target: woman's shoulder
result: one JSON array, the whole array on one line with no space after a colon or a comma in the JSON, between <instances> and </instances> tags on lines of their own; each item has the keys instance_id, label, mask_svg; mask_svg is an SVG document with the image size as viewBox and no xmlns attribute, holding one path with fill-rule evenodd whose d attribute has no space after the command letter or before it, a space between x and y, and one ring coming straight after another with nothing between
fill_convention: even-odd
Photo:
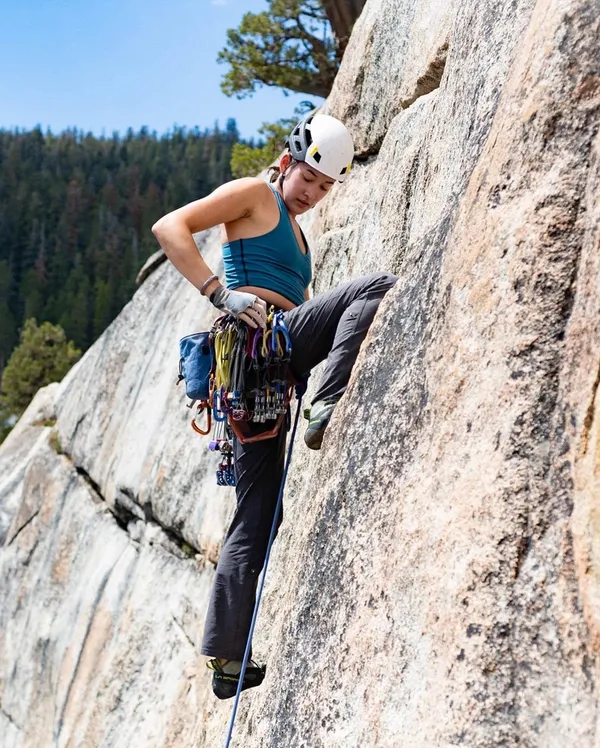
<instances>
[{"instance_id":1,"label":"woman's shoulder","mask_svg":"<svg viewBox=\"0 0 600 748\"><path fill-rule=\"evenodd\" d=\"M261 214L273 199L271 190L264 180L254 177L245 177L226 182L216 189L204 202L218 204L229 207L234 206L242 212L230 221L240 218L248 218L255 214ZM226 220L221 222L230 222Z\"/></svg>"},{"instance_id":2,"label":"woman's shoulder","mask_svg":"<svg viewBox=\"0 0 600 748\"><path fill-rule=\"evenodd\" d=\"M274 204L273 199L273 191L265 181L258 177L243 177L227 183L227 192L237 200L241 200L246 204L251 206L255 210L272 210Z\"/></svg>"},{"instance_id":3,"label":"woman's shoulder","mask_svg":"<svg viewBox=\"0 0 600 748\"><path fill-rule=\"evenodd\" d=\"M242 193L268 196L271 192L271 189L265 181L259 177L242 177L226 183L231 190Z\"/></svg>"}]
</instances>

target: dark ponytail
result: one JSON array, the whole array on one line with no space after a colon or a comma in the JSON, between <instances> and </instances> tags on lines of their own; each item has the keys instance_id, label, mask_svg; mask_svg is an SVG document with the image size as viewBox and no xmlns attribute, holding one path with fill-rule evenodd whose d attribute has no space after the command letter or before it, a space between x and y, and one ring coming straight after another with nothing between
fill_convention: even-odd
<instances>
[{"instance_id":1,"label":"dark ponytail","mask_svg":"<svg viewBox=\"0 0 600 748\"><path fill-rule=\"evenodd\" d=\"M281 172L279 166L275 165L269 167L268 171L269 177L269 182L271 183L276 182L279 177L281 176Z\"/></svg>"}]
</instances>

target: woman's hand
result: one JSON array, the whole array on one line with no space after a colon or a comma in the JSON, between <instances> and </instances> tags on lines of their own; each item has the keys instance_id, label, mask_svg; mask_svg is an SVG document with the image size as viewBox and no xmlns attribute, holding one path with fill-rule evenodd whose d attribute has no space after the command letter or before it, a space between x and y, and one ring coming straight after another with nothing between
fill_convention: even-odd
<instances>
[{"instance_id":1,"label":"woman's hand","mask_svg":"<svg viewBox=\"0 0 600 748\"><path fill-rule=\"evenodd\" d=\"M263 329L266 328L267 314L266 303L255 295L250 293L235 291L221 286L211 294L210 299L211 303L218 309L229 313L248 324L255 329L259 324Z\"/></svg>"}]
</instances>

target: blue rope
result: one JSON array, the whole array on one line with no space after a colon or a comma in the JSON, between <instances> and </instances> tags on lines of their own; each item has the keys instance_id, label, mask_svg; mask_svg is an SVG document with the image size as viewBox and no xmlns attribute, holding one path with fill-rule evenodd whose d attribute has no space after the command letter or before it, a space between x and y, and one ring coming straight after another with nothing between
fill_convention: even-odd
<instances>
[{"instance_id":1,"label":"blue rope","mask_svg":"<svg viewBox=\"0 0 600 748\"><path fill-rule=\"evenodd\" d=\"M247 667L253 634L263 589L272 546L276 531L281 508L284 489L291 458L294 439L301 409L302 396L306 390L306 383L296 387L296 396L298 401L296 414L287 455L271 530L260 584L258 588L254 610L242 663L236 695L226 741L225 748L229 748L245 674Z\"/></svg>"}]
</instances>

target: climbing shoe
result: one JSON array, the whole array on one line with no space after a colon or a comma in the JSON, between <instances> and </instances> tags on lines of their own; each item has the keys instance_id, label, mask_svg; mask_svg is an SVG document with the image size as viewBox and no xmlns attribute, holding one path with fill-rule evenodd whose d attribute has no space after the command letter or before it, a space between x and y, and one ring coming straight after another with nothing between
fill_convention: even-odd
<instances>
[{"instance_id":1,"label":"climbing shoe","mask_svg":"<svg viewBox=\"0 0 600 748\"><path fill-rule=\"evenodd\" d=\"M232 698L236 695L239 681L239 677L241 670L241 662L228 661L222 666L216 658L210 660L207 664L208 668L213 671L212 686L213 692L217 698L222 699ZM254 661L250 660L246 669L242 689L244 690L261 685L264 679L266 670L266 666L258 666ZM233 670L238 672L229 672Z\"/></svg>"},{"instance_id":2,"label":"climbing shoe","mask_svg":"<svg viewBox=\"0 0 600 748\"><path fill-rule=\"evenodd\" d=\"M317 450L321 448L324 433L327 427L333 411L338 401L334 401L317 401L313 403L310 409L305 409L304 416L309 422L307 429L304 435L304 440L307 446L312 449Z\"/></svg>"}]
</instances>

